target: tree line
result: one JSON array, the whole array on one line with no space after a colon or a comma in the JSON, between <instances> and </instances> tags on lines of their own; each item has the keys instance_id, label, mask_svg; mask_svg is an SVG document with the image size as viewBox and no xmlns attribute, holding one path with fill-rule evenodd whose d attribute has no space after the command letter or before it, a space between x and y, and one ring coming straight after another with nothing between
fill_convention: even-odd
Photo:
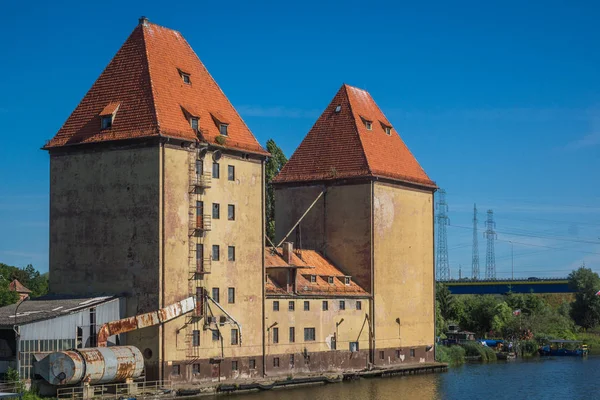
<instances>
[{"instance_id":1,"label":"tree line","mask_svg":"<svg viewBox=\"0 0 600 400\"><path fill-rule=\"evenodd\" d=\"M0 263L0 306L2 306L17 303L19 299L18 293L10 290L8 285L15 279L32 291L30 297L38 297L48 293L48 273L41 274L30 264L23 268L20 268L2 263Z\"/></svg>"}]
</instances>

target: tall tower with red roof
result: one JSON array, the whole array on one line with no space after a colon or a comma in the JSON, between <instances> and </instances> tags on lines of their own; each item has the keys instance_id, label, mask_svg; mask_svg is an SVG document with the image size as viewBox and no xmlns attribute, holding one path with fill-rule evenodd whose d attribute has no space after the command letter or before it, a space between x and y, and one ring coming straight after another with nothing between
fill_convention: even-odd
<instances>
[{"instance_id":1,"label":"tall tower with red roof","mask_svg":"<svg viewBox=\"0 0 600 400\"><path fill-rule=\"evenodd\" d=\"M127 333L126 343L139 347L144 354L147 378L198 381L215 377L256 376L262 372L262 334L241 335L241 326L248 332L262 332L262 312L264 232L264 164L266 153L180 32L151 23L142 17L137 26L57 133L44 147L50 154L50 288L52 293L68 295L114 295L126 297L126 317L165 307L189 296L197 296L197 308L193 313L158 326Z\"/></svg>"},{"instance_id":2,"label":"tall tower with red roof","mask_svg":"<svg viewBox=\"0 0 600 400\"><path fill-rule=\"evenodd\" d=\"M321 193L323 193L296 229L303 247L318 250L370 293L371 300L365 314L370 320L371 338L367 352L372 363L379 364L432 361L435 325L434 298L434 238L433 195L436 187L368 92L348 85L343 85L309 132L275 180L276 204L276 239L281 240ZM346 344L338 343L338 348L345 348Z\"/></svg>"}]
</instances>

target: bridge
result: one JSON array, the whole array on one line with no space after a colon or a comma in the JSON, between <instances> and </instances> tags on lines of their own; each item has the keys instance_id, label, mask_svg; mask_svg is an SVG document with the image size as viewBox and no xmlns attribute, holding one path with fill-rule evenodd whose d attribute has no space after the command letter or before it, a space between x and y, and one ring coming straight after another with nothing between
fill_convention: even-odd
<instances>
[{"instance_id":1,"label":"bridge","mask_svg":"<svg viewBox=\"0 0 600 400\"><path fill-rule=\"evenodd\" d=\"M527 279L507 279L485 280L474 280L468 279L460 280L438 281L446 286L452 294L460 295L463 294L506 294L510 292L515 293L571 293L574 291L569 288L567 278L553 278L549 279L537 278L529 278Z\"/></svg>"}]
</instances>

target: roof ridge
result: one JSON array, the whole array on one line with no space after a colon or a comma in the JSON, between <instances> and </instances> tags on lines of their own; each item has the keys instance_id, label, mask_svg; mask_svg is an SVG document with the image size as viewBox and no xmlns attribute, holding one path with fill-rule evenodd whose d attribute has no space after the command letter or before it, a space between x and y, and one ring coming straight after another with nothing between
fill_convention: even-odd
<instances>
[{"instance_id":1,"label":"roof ridge","mask_svg":"<svg viewBox=\"0 0 600 400\"><path fill-rule=\"evenodd\" d=\"M361 152L366 164L369 175L373 176L373 172L368 158L366 152L365 146L359 131L358 130L357 121L354 116L354 112L352 102L352 100L348 91L348 88L354 88L350 85L344 83L343 86L347 97L350 110L353 122L354 131L358 138L361 148ZM360 88L355 88L358 89Z\"/></svg>"},{"instance_id":2,"label":"roof ridge","mask_svg":"<svg viewBox=\"0 0 600 400\"><path fill-rule=\"evenodd\" d=\"M138 25L142 30L142 42L144 49L145 56L143 59L146 65L147 78L149 82L151 95L150 100L152 111L152 115L156 124L157 134L161 136L160 124L157 110L156 106L155 93L155 88L152 79L152 75L150 71L150 65L148 49L146 41L146 31L144 28L150 24L158 26L167 29L171 29L155 24L151 23L147 21L145 25L144 23Z\"/></svg>"}]
</instances>

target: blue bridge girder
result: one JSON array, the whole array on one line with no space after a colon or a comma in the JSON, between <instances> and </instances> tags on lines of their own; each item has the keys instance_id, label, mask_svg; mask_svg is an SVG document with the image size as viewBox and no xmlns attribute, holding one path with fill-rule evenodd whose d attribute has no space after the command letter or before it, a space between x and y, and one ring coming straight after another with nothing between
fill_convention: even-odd
<instances>
[{"instance_id":1,"label":"blue bridge girder","mask_svg":"<svg viewBox=\"0 0 600 400\"><path fill-rule=\"evenodd\" d=\"M506 294L510 292L515 293L572 293L573 291L569 287L567 278L547 279L531 278L529 279L517 279L513 280L509 279L485 280L460 280L438 281L446 286L452 294L460 295L461 294Z\"/></svg>"}]
</instances>

